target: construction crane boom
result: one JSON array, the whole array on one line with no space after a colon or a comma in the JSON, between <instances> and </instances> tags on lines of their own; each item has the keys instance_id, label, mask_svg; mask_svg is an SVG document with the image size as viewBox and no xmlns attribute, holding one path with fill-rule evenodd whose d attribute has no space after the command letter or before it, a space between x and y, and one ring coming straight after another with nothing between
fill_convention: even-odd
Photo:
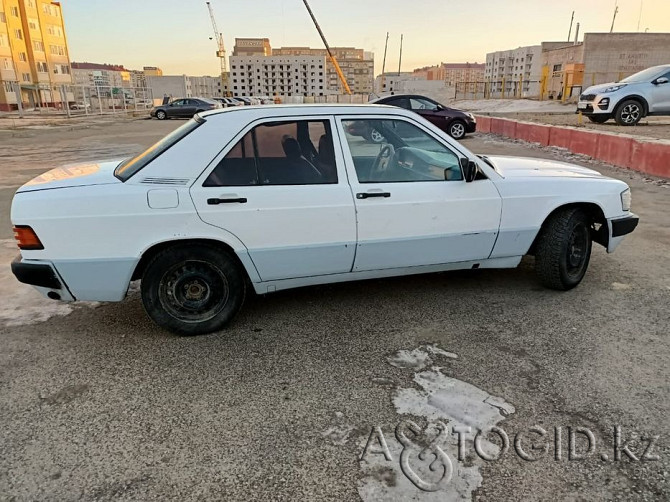
<instances>
[{"instance_id":1,"label":"construction crane boom","mask_svg":"<svg viewBox=\"0 0 670 502\"><path fill-rule=\"evenodd\" d=\"M208 0L206 4L208 8L214 33L214 39L217 44L217 50L216 55L220 60L221 72L222 94L226 97L229 93L229 86L228 84L229 80L227 68L226 55L223 34L218 29L212 5Z\"/></svg>"},{"instance_id":2,"label":"construction crane boom","mask_svg":"<svg viewBox=\"0 0 670 502\"><path fill-rule=\"evenodd\" d=\"M344 75L335 57L332 52L324 35L307 1L308 0L303 0L309 14L312 19L319 34L323 42L327 52L328 56L336 71L346 93L350 95L353 94Z\"/></svg>"}]
</instances>

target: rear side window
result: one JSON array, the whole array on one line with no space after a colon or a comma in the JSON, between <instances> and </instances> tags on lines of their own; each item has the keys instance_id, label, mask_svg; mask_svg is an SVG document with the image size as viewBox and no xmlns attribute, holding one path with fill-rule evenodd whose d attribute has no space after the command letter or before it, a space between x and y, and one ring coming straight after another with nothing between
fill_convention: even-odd
<instances>
[{"instance_id":1,"label":"rear side window","mask_svg":"<svg viewBox=\"0 0 670 502\"><path fill-rule=\"evenodd\" d=\"M114 174L117 178L124 182L134 175L197 128L206 120L198 116L194 118L172 132L145 151L135 157L127 159L116 168Z\"/></svg>"},{"instance_id":2,"label":"rear side window","mask_svg":"<svg viewBox=\"0 0 670 502\"><path fill-rule=\"evenodd\" d=\"M303 121L268 122L257 126L242 137L239 141L218 164L203 183L204 187L223 186L290 185L330 184L338 181L332 134L329 121Z\"/></svg>"}]
</instances>

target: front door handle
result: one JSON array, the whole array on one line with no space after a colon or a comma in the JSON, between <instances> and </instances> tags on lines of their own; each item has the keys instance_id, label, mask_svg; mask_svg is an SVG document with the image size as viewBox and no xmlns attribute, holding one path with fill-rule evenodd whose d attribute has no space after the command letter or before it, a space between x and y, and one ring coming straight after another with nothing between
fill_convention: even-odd
<instances>
[{"instance_id":1,"label":"front door handle","mask_svg":"<svg viewBox=\"0 0 670 502\"><path fill-rule=\"evenodd\" d=\"M211 198L207 199L207 204L210 205L214 205L232 203L247 203L247 198Z\"/></svg>"},{"instance_id":2,"label":"front door handle","mask_svg":"<svg viewBox=\"0 0 670 502\"><path fill-rule=\"evenodd\" d=\"M363 193L357 193L356 196L357 199L365 199L373 197L378 197L389 198L392 194L388 192L365 192Z\"/></svg>"}]
</instances>

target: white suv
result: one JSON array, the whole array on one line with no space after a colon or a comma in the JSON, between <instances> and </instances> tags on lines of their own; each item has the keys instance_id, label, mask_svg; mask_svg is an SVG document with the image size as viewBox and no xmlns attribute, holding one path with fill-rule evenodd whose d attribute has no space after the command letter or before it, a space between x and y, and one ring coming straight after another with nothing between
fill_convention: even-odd
<instances>
[{"instance_id":1,"label":"white suv","mask_svg":"<svg viewBox=\"0 0 670 502\"><path fill-rule=\"evenodd\" d=\"M587 116L592 122L603 123L613 117L620 126L634 126L644 117L654 115L670 115L670 64L652 67L644 70L615 83L609 83L589 87L580 95L577 110Z\"/></svg>"}]
</instances>

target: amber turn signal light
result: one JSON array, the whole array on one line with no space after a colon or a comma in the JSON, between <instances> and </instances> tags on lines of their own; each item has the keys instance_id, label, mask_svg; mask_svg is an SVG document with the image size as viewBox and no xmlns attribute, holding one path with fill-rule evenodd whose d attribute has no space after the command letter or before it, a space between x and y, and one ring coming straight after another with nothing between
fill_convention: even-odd
<instances>
[{"instance_id":1,"label":"amber turn signal light","mask_svg":"<svg viewBox=\"0 0 670 502\"><path fill-rule=\"evenodd\" d=\"M30 226L18 225L13 227L14 237L16 239L19 249L24 250L42 250L44 247L34 231Z\"/></svg>"}]
</instances>

